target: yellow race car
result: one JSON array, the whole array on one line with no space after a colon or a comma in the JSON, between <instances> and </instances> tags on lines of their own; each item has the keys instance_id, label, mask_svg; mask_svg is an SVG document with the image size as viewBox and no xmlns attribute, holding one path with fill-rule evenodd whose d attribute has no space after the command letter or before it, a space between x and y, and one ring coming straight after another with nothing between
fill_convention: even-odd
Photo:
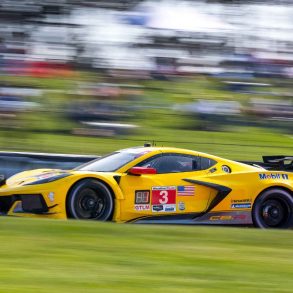
<instances>
[{"instance_id":1,"label":"yellow race car","mask_svg":"<svg viewBox=\"0 0 293 293\"><path fill-rule=\"evenodd\" d=\"M252 225L263 228L288 228L293 226L293 157L276 156L272 157L265 157L265 162L238 162L190 150L165 147L154 147L147 144L144 146L124 149L85 164L73 170L38 169L19 173L7 179L0 180L0 214L11 216L30 216L63 219L67 218L105 221L145 223L176 224L210 224L233 225Z\"/></svg>"}]
</instances>

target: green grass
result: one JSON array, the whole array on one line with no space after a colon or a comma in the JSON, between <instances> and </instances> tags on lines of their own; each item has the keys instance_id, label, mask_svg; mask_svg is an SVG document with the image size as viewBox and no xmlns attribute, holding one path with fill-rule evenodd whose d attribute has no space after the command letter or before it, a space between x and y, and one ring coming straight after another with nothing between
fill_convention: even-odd
<instances>
[{"instance_id":1,"label":"green grass","mask_svg":"<svg viewBox=\"0 0 293 293\"><path fill-rule=\"evenodd\" d=\"M84 73L79 72L76 76L69 79L20 77L14 76L1 76L0 81L18 85L25 85L57 91L46 92L40 97L30 97L31 100L41 104L40 110L36 111L25 113L15 122L18 129L8 130L9 121L0 121L0 149L10 151L28 151L62 153L93 154L102 155L118 149L140 145L148 141L155 141L158 146L172 146L192 149L217 155L232 159L243 160L259 160L262 155L276 155L281 154L292 155L293 143L293 135L268 128L238 127L234 126L219 128L223 131L202 131L196 130L199 122L194 116L180 115L171 109L175 103L189 103L197 99L213 99L236 100L246 104L250 96L246 94L236 94L225 90L219 81L201 76L190 78L179 78L169 81L133 81L133 83L142 86L142 95L133 103L152 107L137 112L128 122L141 126L137 132L127 136L118 136L109 138L97 137L86 137L69 135L72 129L81 126L69 120L63 112L67 105L73 103L75 99L86 99L86 96L67 94L68 90L75 91L78 81L90 81L94 82L103 81L103 77L96 74Z\"/></svg>"},{"instance_id":2,"label":"green grass","mask_svg":"<svg viewBox=\"0 0 293 293\"><path fill-rule=\"evenodd\" d=\"M91 154L101 155L123 148L141 145L145 142L150 142L155 141L157 146L171 146L183 148L187 148L220 156L232 159L243 160L247 159L256 160L261 159L261 155L276 155L281 154L288 155L292 155L293 143L293 137L288 135L276 133L265 132L260 129L243 129L239 132L212 132L196 131L161 128L147 128L135 135L124 137L106 138L84 137L77 136L56 134L26 133L19 132L19 133L0 132L0 146L1 150L19 151L28 151L64 153Z\"/></svg>"},{"instance_id":3,"label":"green grass","mask_svg":"<svg viewBox=\"0 0 293 293\"><path fill-rule=\"evenodd\" d=\"M293 284L293 231L286 231L212 227L152 226L89 222L3 218L0 229L1 248L0 253L1 264L0 271L0 292L254 292L292 292Z\"/></svg>"}]
</instances>

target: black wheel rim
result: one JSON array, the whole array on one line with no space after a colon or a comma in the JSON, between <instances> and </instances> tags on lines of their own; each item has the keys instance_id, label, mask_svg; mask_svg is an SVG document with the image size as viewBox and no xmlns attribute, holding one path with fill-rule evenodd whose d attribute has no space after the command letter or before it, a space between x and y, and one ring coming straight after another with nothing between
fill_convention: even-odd
<instances>
[{"instance_id":1,"label":"black wheel rim","mask_svg":"<svg viewBox=\"0 0 293 293\"><path fill-rule=\"evenodd\" d=\"M269 227L279 227L284 225L288 220L289 214L290 214L288 205L283 201L274 199L271 199L266 201L262 204L261 211L261 216L265 224Z\"/></svg>"},{"instance_id":2,"label":"black wheel rim","mask_svg":"<svg viewBox=\"0 0 293 293\"><path fill-rule=\"evenodd\" d=\"M79 192L76 199L75 208L76 213L80 219L98 219L104 212L106 207L106 203L104 194L101 192L97 192L97 191L90 188L85 188Z\"/></svg>"}]
</instances>

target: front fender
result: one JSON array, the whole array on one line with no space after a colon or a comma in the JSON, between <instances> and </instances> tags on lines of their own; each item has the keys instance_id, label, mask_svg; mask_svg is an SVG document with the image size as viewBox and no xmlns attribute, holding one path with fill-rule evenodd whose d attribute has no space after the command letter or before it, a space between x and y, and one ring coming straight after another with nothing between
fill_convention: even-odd
<instances>
[{"instance_id":1,"label":"front fender","mask_svg":"<svg viewBox=\"0 0 293 293\"><path fill-rule=\"evenodd\" d=\"M73 186L78 182L81 180L86 179L91 179L98 180L105 183L112 191L115 198L116 199L120 200L124 199L124 196L115 178L113 177L120 176L115 173L107 174L109 173L105 174L98 173L98 174L87 173L85 174L73 174L73 175L66 178L65 177L64 184L66 181L67 188L66 195L72 187Z\"/></svg>"}]
</instances>

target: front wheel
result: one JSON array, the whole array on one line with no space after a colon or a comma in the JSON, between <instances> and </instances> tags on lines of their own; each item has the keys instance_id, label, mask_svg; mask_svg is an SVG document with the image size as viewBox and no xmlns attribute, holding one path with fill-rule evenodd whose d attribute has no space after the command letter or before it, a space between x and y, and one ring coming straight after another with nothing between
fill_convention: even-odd
<instances>
[{"instance_id":1,"label":"front wheel","mask_svg":"<svg viewBox=\"0 0 293 293\"><path fill-rule=\"evenodd\" d=\"M106 221L110 219L113 213L114 206L112 194L106 185L99 181L94 179L84 179L77 183L68 194L66 205L67 207L67 213L69 218L80 219L95 220L102 221Z\"/></svg>"},{"instance_id":2,"label":"front wheel","mask_svg":"<svg viewBox=\"0 0 293 293\"><path fill-rule=\"evenodd\" d=\"M275 188L275 189L268 190L263 193L257 198L255 202L252 210L252 214L253 222L256 227L263 228L275 228L284 229L292 227L293 221L293 201L292 196L287 191Z\"/></svg>"}]
</instances>

